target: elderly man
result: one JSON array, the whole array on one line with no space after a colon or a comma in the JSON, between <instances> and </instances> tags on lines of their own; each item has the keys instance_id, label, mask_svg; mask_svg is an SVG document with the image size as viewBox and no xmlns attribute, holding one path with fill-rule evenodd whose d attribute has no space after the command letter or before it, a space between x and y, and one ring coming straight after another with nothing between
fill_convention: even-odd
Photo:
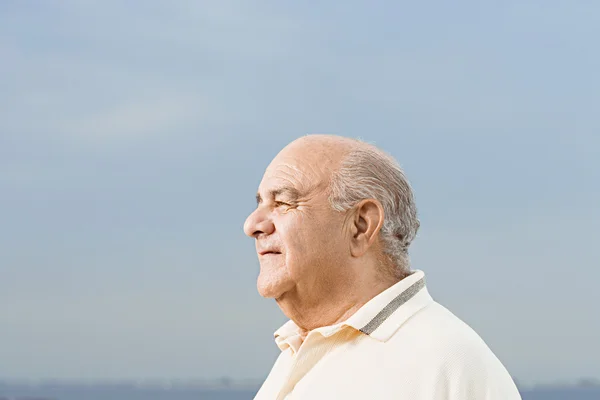
<instances>
[{"instance_id":1,"label":"elderly man","mask_svg":"<svg viewBox=\"0 0 600 400\"><path fill-rule=\"evenodd\" d=\"M282 352L255 398L259 400L338 399L463 400L520 400L517 388L503 365L474 331L428 295L423 271L410 269L407 250L419 227L413 195L404 173L393 159L374 146L352 139L323 135L311 135L296 140L281 151L267 168L257 194L258 207L248 218L244 226L245 233L255 239L260 266L257 286L261 295L275 300L290 321L275 332L275 342Z\"/></svg>"}]
</instances>

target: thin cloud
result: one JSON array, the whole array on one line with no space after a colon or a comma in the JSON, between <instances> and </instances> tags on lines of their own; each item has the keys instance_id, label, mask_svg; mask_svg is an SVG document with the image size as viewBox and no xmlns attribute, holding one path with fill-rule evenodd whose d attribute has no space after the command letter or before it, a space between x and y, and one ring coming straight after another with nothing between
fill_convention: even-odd
<instances>
[{"instance_id":1,"label":"thin cloud","mask_svg":"<svg viewBox=\"0 0 600 400\"><path fill-rule=\"evenodd\" d=\"M216 110L212 110L207 100L196 97L168 96L157 94L148 99L127 102L108 109L90 113L71 122L67 122L61 130L72 138L93 141L141 139L157 134L172 135L183 125L200 125L216 118L223 114Z\"/></svg>"}]
</instances>

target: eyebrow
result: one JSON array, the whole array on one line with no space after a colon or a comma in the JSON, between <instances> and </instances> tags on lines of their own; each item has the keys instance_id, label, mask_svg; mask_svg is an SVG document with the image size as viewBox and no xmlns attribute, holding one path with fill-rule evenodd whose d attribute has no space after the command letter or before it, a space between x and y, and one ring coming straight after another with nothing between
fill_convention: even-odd
<instances>
[{"instance_id":1,"label":"eyebrow","mask_svg":"<svg viewBox=\"0 0 600 400\"><path fill-rule=\"evenodd\" d=\"M300 196L300 192L296 189L292 187L286 187L282 187L271 190L268 192L270 198L275 198L281 195L285 195L292 200L297 200ZM263 200L259 192L258 194L257 192L256 197L257 204L260 204Z\"/></svg>"}]
</instances>

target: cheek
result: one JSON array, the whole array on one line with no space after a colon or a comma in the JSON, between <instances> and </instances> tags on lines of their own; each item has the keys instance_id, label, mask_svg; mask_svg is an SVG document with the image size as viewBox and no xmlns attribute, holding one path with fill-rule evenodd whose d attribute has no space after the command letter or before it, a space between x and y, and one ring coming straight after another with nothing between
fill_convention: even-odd
<instances>
[{"instance_id":1,"label":"cheek","mask_svg":"<svg viewBox=\"0 0 600 400\"><path fill-rule=\"evenodd\" d=\"M294 216L290 215L282 220L280 234L282 242L285 247L286 253L288 256L297 257L306 251L306 241L308 236L307 231L311 229L305 224L305 219L298 215Z\"/></svg>"},{"instance_id":2,"label":"cheek","mask_svg":"<svg viewBox=\"0 0 600 400\"><path fill-rule=\"evenodd\" d=\"M323 223L312 219L302 215L298 215L285 221L285 223L282 227L283 242L286 248L286 260L291 267L301 268L307 266L318 264L329 258L331 254L335 252L338 246L338 237L339 233L335 228L335 224L327 223Z\"/></svg>"},{"instance_id":3,"label":"cheek","mask_svg":"<svg viewBox=\"0 0 600 400\"><path fill-rule=\"evenodd\" d=\"M302 265L310 262L311 256L311 249L314 247L309 244L312 237L310 222L300 213L294 215L290 214L283 215L281 219L278 221L279 239L285 250L285 258L286 264L289 269L291 274L298 273L297 269L302 269Z\"/></svg>"},{"instance_id":4,"label":"cheek","mask_svg":"<svg viewBox=\"0 0 600 400\"><path fill-rule=\"evenodd\" d=\"M312 245L315 251L318 251L319 259L328 264L336 264L342 261L347 254L347 248L346 241L343 235L342 229L342 222L335 220L328 220L327 222L314 226L315 237L319 240L313 240Z\"/></svg>"}]
</instances>

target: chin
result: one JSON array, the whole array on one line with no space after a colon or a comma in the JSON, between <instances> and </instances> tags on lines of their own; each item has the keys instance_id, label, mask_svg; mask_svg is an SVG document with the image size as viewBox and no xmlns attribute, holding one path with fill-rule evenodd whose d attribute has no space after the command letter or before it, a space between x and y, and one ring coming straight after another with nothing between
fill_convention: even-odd
<instances>
[{"instance_id":1,"label":"chin","mask_svg":"<svg viewBox=\"0 0 600 400\"><path fill-rule=\"evenodd\" d=\"M282 282L281 280L275 279L271 277L267 277L259 276L257 282L257 288L258 292L262 297L267 298L271 298L276 299L291 288L294 285L290 282Z\"/></svg>"},{"instance_id":2,"label":"chin","mask_svg":"<svg viewBox=\"0 0 600 400\"><path fill-rule=\"evenodd\" d=\"M265 298L276 298L280 296L282 291L272 285L265 284L261 284L260 279L257 284L257 288L259 295Z\"/></svg>"}]
</instances>

